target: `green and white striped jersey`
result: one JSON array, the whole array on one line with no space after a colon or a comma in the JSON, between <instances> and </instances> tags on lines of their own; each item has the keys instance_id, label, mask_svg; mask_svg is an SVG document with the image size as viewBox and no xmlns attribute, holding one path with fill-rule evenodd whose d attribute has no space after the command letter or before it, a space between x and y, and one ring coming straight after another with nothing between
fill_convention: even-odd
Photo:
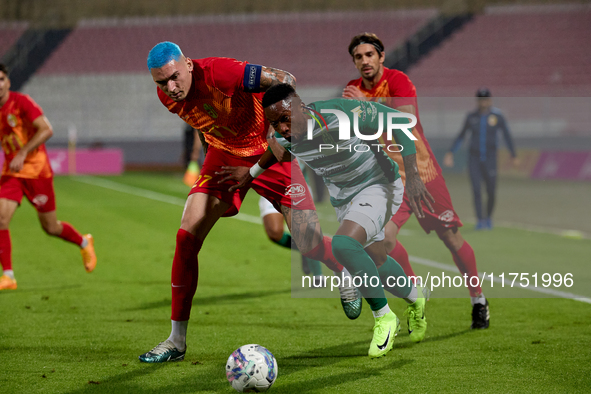
<instances>
[{"instance_id":1,"label":"green and white striped jersey","mask_svg":"<svg viewBox=\"0 0 591 394\"><path fill-rule=\"evenodd\" d=\"M353 129L355 124L361 135L375 135L382 123L382 132L386 132L387 113L398 111L378 103L346 99L332 99L312 103L304 110L309 112L314 120L309 120L308 131L312 128L312 139L308 139L308 134L302 140L292 144L276 132L276 137L279 143L293 154L299 160L303 161L321 177L328 189L332 206L337 207L348 203L359 192L371 185L390 183L399 178L398 165L386 155L383 145L378 147L381 142L377 137L370 141L363 140L356 135ZM401 129L393 129L393 141L402 146L402 156L417 153L413 142ZM322 112L325 110L337 110L343 112L347 117L350 129L350 139L339 140L339 121L336 114ZM408 118L394 118L392 124L409 124Z\"/></svg>"}]
</instances>

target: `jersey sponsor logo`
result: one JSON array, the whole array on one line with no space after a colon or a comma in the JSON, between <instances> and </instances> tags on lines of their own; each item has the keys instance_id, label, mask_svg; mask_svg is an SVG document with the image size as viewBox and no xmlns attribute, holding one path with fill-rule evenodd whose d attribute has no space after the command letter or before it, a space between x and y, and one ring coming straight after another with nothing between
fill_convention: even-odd
<instances>
[{"instance_id":1,"label":"jersey sponsor logo","mask_svg":"<svg viewBox=\"0 0 591 394\"><path fill-rule=\"evenodd\" d=\"M9 126L13 128L17 126L18 122L17 117L13 114L8 114L7 118L7 122Z\"/></svg>"},{"instance_id":2,"label":"jersey sponsor logo","mask_svg":"<svg viewBox=\"0 0 591 394\"><path fill-rule=\"evenodd\" d=\"M32 200L32 202L35 206L40 207L44 206L48 201L48 196L43 194L37 194Z\"/></svg>"},{"instance_id":3,"label":"jersey sponsor logo","mask_svg":"<svg viewBox=\"0 0 591 394\"><path fill-rule=\"evenodd\" d=\"M496 115L490 114L487 120L488 125L492 127L493 127L498 123L498 119Z\"/></svg>"},{"instance_id":4,"label":"jersey sponsor logo","mask_svg":"<svg viewBox=\"0 0 591 394\"><path fill-rule=\"evenodd\" d=\"M294 201L293 204L295 206L299 205L300 203L306 199L307 198L304 198L298 201Z\"/></svg>"},{"instance_id":5,"label":"jersey sponsor logo","mask_svg":"<svg viewBox=\"0 0 591 394\"><path fill-rule=\"evenodd\" d=\"M454 211L450 210L447 210L445 211L439 215L438 219L445 222L451 222L454 218L455 216Z\"/></svg>"},{"instance_id":6,"label":"jersey sponsor logo","mask_svg":"<svg viewBox=\"0 0 591 394\"><path fill-rule=\"evenodd\" d=\"M304 197L306 194L306 187L300 184L291 184L286 188L285 192L285 196L292 198L292 199L297 198Z\"/></svg>"},{"instance_id":7,"label":"jersey sponsor logo","mask_svg":"<svg viewBox=\"0 0 591 394\"><path fill-rule=\"evenodd\" d=\"M206 103L203 107L204 109L208 114L211 118L215 119L219 116L218 115L214 108L210 105Z\"/></svg>"}]
</instances>

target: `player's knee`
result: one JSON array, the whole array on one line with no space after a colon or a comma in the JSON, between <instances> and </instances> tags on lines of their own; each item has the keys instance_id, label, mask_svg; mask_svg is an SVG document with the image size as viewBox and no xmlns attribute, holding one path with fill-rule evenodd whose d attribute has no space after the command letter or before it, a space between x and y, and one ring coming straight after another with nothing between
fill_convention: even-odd
<instances>
[{"instance_id":1,"label":"player's knee","mask_svg":"<svg viewBox=\"0 0 591 394\"><path fill-rule=\"evenodd\" d=\"M458 250L463 246L464 240L460 233L458 228L454 227L441 232L437 233L439 238L443 241L447 248L454 252Z\"/></svg>"},{"instance_id":2,"label":"player's knee","mask_svg":"<svg viewBox=\"0 0 591 394\"><path fill-rule=\"evenodd\" d=\"M284 233L283 228L265 228L266 232L267 235L270 240L274 242L280 242L282 238Z\"/></svg>"},{"instance_id":3,"label":"player's knee","mask_svg":"<svg viewBox=\"0 0 591 394\"><path fill-rule=\"evenodd\" d=\"M395 236L391 238L386 237L384 240L384 246L386 253L389 253L395 248L396 244L396 238Z\"/></svg>"},{"instance_id":4,"label":"player's knee","mask_svg":"<svg viewBox=\"0 0 591 394\"><path fill-rule=\"evenodd\" d=\"M9 216L3 215L0 214L0 230L5 230L9 228L10 218Z\"/></svg>"}]
</instances>

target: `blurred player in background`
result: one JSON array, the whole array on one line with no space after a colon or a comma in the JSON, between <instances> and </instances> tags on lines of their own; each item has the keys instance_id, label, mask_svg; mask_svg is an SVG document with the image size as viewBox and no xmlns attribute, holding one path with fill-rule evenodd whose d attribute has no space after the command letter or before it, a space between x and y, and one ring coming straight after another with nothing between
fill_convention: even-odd
<instances>
[{"instance_id":1,"label":"blurred player in background","mask_svg":"<svg viewBox=\"0 0 591 394\"><path fill-rule=\"evenodd\" d=\"M470 143L468 165L470 180L472 185L475 211L478 221L475 228L479 230L486 229L492 229L492 223L491 219L495 201L497 172L497 151L498 139L497 132L501 132L511 155L514 166L518 166L518 160L506 120L499 109L492 107L492 100L490 90L486 88L481 88L476 92L477 102L477 109L469 113L460 132L449 151L444 158L444 164L449 167L454 167L454 154L461 146L466 135L470 132ZM486 215L483 214L481 192L482 181L484 181L487 193L487 204Z\"/></svg>"},{"instance_id":2,"label":"blurred player in background","mask_svg":"<svg viewBox=\"0 0 591 394\"><path fill-rule=\"evenodd\" d=\"M383 103L402 112L411 113L417 117L417 124L412 133L417 138L416 144L418 170L420 177L435 200L433 214L425 209L425 217L416 217L426 234L435 231L449 250L458 269L469 277L478 276L474 251L467 241L462 236L458 228L463 225L453 207L452 202L439 166L424 135L420 121L415 87L405 73L384 67L385 54L382 42L374 33L363 33L352 38L348 50L361 77L349 82L343 92L343 97L348 98L365 99ZM408 197L405 193L403 204L386 226L386 248L389 253L404 269L408 276L414 276L407 251L397 239L398 232L413 212L409 204ZM472 321L471 328L489 328L489 308L480 286L470 286L469 290L472 304ZM400 154L388 152L389 156L399 165L401 178L405 180L405 166ZM383 141L388 145L392 141Z\"/></svg>"},{"instance_id":3,"label":"blurred player in background","mask_svg":"<svg viewBox=\"0 0 591 394\"><path fill-rule=\"evenodd\" d=\"M249 188L272 201L281 210L300 252L310 258L322 261L334 271L340 273L344 269L333 256L329 237L323 237L311 196L300 171L292 171L288 163L280 163L267 169L253 168L253 173L260 176L248 187L230 190L234 182L225 182L220 174L224 166L253 166L268 147L266 139L269 129L261 104L263 92L272 86L284 82L295 84L295 78L285 71L225 58L216 57L192 60L184 56L177 44L162 42L153 47L148 56L147 65L157 87L158 97L167 108L203 134L207 145L207 153L199 176L188 196L176 240L176 248L172 268L172 330L168 339L139 357L142 362L156 363L183 359L186 351L186 334L192 303L198 280L198 254L208 233L222 216L232 216L237 213ZM303 188L296 201L292 199L292 186L297 184ZM360 310L360 299L350 301Z\"/></svg>"},{"instance_id":4,"label":"blurred player in background","mask_svg":"<svg viewBox=\"0 0 591 394\"><path fill-rule=\"evenodd\" d=\"M362 282L358 288L370 306L375 319L374 334L368 353L370 358L383 356L392 348L394 338L400 327L399 320L389 307L384 294L384 289L407 301L408 326L411 340L418 342L424 338L427 325L425 317L425 297L405 274L401 266L388 256L383 244L385 223L400 206L404 190L398 171L398 166L384 152L370 146L370 142L362 140L355 135L347 139L340 140L340 132L344 121L350 126L356 125L361 133L366 135L375 134L381 116L386 117L387 112L398 112L382 105L353 100L337 99L315 102L305 106L292 86L287 84L280 84L270 88L265 94L263 101L265 115L275 130L277 143L289 152L284 160L297 157L322 177L329 191L331 203L335 209L340 226L332 240L333 252L339 261L344 266L357 278L370 278L369 282ZM416 170L415 149L413 141L399 129L395 129L394 133L408 167L415 170L408 171L407 184L412 206L418 216L423 216L421 201L430 209L429 195ZM254 181L247 169L235 169L239 187ZM273 152L266 152L257 163L263 168L278 160L274 155L276 149L273 145ZM333 110L342 111L338 118Z\"/></svg>"},{"instance_id":5,"label":"blurred player in background","mask_svg":"<svg viewBox=\"0 0 591 394\"><path fill-rule=\"evenodd\" d=\"M55 196L53 186L53 174L44 144L53 134L53 129L40 107L27 95L10 91L9 71L4 64L0 64L0 136L5 159L0 180L0 263L4 272L0 279L0 290L12 290L18 287L12 267L11 242L9 230L9 224L24 195L34 206L43 229L47 234L61 238L80 247L84 265L87 272L92 272L95 268L97 260L93 245L94 241L90 234L82 235L69 223L57 220L56 213Z\"/></svg>"}]
</instances>

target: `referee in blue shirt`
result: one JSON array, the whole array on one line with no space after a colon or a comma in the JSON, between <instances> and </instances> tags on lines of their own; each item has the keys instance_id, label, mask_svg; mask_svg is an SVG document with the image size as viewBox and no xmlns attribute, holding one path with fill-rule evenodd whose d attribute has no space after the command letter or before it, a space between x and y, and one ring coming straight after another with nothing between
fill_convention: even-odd
<instances>
[{"instance_id":1,"label":"referee in blue shirt","mask_svg":"<svg viewBox=\"0 0 591 394\"><path fill-rule=\"evenodd\" d=\"M461 131L455 140L450 151L445 155L444 164L449 167L454 167L454 153L461 147L464 137L469 133L471 137L470 142L468 163L470 179L472 184L475 208L478 221L475 229L479 230L492 228L491 216L494 207L497 172L497 157L498 135L501 132L513 159L513 165L517 166L518 162L506 120L499 109L492 107L491 92L486 88L481 88L476 93L478 108L468 114ZM486 213L482 212L481 191L481 181L485 183L488 199Z\"/></svg>"}]
</instances>

